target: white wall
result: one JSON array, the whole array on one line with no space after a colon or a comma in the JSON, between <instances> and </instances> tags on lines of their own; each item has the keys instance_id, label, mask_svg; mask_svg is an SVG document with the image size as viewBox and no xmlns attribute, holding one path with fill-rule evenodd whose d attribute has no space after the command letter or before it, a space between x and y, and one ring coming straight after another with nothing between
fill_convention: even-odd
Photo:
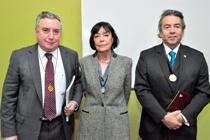
<instances>
[{"instance_id":1,"label":"white wall","mask_svg":"<svg viewBox=\"0 0 210 140\"><path fill-rule=\"evenodd\" d=\"M94 52L90 49L89 42L90 30L96 23L102 21L106 21L110 23L114 28L120 40L120 44L116 50L117 53L131 57L133 60L133 81L134 83L135 70L136 64L139 57L140 51L153 46L162 42L157 36L158 32L158 23L160 16L165 9L174 9L183 12L186 24L185 36L184 37L182 43L190 46L199 50L203 52L207 60L207 63L210 64L210 56L207 55L210 54L209 40L210 42L210 1L208 0L82 0L82 29L83 51L83 56L88 55Z\"/></svg>"}]
</instances>

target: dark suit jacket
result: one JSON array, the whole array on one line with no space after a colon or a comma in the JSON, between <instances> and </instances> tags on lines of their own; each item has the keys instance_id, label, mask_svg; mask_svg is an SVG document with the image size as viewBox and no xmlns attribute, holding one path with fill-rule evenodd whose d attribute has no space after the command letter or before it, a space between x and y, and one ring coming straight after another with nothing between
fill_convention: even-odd
<instances>
[{"instance_id":1,"label":"dark suit jacket","mask_svg":"<svg viewBox=\"0 0 210 140\"><path fill-rule=\"evenodd\" d=\"M150 138L154 140L158 139L159 135L161 135L161 131L164 126L161 121L167 112L165 110L174 97L178 90L183 91L193 95L193 99L191 101L182 111L182 113L190 123L190 127L182 126L184 127L172 132L180 136L179 139L180 140L188 138L196 138L196 118L199 113L209 101L210 89L208 69L205 59L202 53L198 51L187 46L181 45L178 52L176 59L176 65L174 71L178 78L176 82L170 82L169 78L170 72L169 68L168 61L163 44L162 44L141 52L139 60L136 69L135 85L135 89L137 97L141 104L143 108L142 112L141 119L139 134L144 138ZM183 134L178 133L179 131Z\"/></svg>"},{"instance_id":2,"label":"dark suit jacket","mask_svg":"<svg viewBox=\"0 0 210 140\"><path fill-rule=\"evenodd\" d=\"M10 62L3 89L2 103L1 112L1 127L2 137L7 137L17 135L19 140L37 140L38 138L42 120L43 107L42 104L42 93L40 72L37 48L37 43L35 45L18 50L14 51L11 56ZM59 46L66 76L66 83L68 87L74 74L76 77L73 89L74 90L70 95L70 100L75 100L79 105L81 98L81 85L79 68L78 57L76 52L70 49L60 46ZM64 112L62 112L63 123L66 137L67 140L69 140L71 136L73 128L73 116L70 117L70 122L66 123Z\"/></svg>"}]
</instances>

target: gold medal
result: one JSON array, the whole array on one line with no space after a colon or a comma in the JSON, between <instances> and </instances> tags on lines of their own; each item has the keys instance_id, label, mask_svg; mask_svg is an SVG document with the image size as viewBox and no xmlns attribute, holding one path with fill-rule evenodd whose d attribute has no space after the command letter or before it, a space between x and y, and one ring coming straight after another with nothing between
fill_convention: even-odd
<instances>
[{"instance_id":1,"label":"gold medal","mask_svg":"<svg viewBox=\"0 0 210 140\"><path fill-rule=\"evenodd\" d=\"M48 87L48 91L51 92L55 89L54 88L51 83L50 85L49 83Z\"/></svg>"},{"instance_id":2,"label":"gold medal","mask_svg":"<svg viewBox=\"0 0 210 140\"><path fill-rule=\"evenodd\" d=\"M171 82L175 82L177 79L176 75L175 74L171 74L169 75L169 79Z\"/></svg>"}]
</instances>

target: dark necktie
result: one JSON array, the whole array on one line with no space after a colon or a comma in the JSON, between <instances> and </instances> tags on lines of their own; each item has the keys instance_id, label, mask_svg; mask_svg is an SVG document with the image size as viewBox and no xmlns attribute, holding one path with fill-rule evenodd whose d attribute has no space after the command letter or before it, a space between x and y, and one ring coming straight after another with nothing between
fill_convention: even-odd
<instances>
[{"instance_id":1,"label":"dark necktie","mask_svg":"<svg viewBox=\"0 0 210 140\"><path fill-rule=\"evenodd\" d=\"M170 62L169 62L172 68L172 70L175 64L176 57L175 56L176 54L172 49L169 53L169 54L171 58Z\"/></svg>"},{"instance_id":2,"label":"dark necktie","mask_svg":"<svg viewBox=\"0 0 210 140\"><path fill-rule=\"evenodd\" d=\"M54 69L52 61L52 54L48 53L45 54L45 55L47 58L48 59L45 70L45 92L44 109L44 117L49 120L51 120L55 117L56 113L55 95L54 76Z\"/></svg>"}]
</instances>

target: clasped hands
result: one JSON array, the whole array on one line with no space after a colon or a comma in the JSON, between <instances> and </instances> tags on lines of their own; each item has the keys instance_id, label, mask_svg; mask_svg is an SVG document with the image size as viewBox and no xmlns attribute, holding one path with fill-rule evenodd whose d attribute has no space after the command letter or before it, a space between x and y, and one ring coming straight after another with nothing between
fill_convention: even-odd
<instances>
[{"instance_id":1,"label":"clasped hands","mask_svg":"<svg viewBox=\"0 0 210 140\"><path fill-rule=\"evenodd\" d=\"M162 120L163 123L167 128L175 130L180 128L183 124L184 123L184 119L183 118L180 110L179 110L172 112L168 112L164 117Z\"/></svg>"},{"instance_id":2,"label":"clasped hands","mask_svg":"<svg viewBox=\"0 0 210 140\"><path fill-rule=\"evenodd\" d=\"M78 105L76 101L70 101L64 108L64 112L67 117L74 113L75 109L76 111L78 107Z\"/></svg>"}]
</instances>

